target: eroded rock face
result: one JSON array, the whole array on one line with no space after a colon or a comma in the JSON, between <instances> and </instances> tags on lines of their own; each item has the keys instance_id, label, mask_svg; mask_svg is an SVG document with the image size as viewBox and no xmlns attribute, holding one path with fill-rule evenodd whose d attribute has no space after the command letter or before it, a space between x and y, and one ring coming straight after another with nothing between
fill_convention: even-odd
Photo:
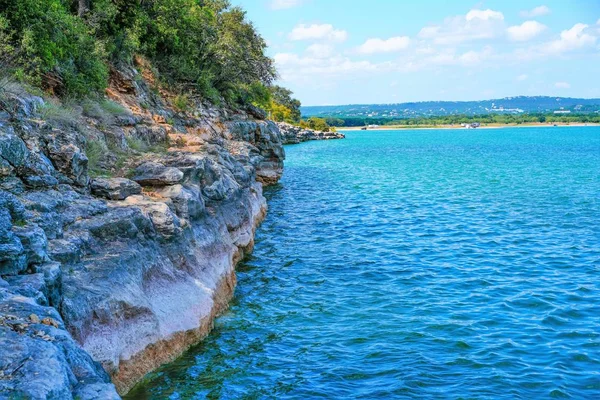
<instances>
[{"instance_id":1,"label":"eroded rock face","mask_svg":"<svg viewBox=\"0 0 600 400\"><path fill-rule=\"evenodd\" d=\"M67 399L114 399L129 389L147 373L178 356L210 331L214 318L226 308L235 286L234 266L253 246L254 231L267 212L261 184L275 183L282 174L284 153L279 129L272 123L204 109L201 113L224 123L202 122L194 116L179 123L200 132L194 150L172 149L167 152L145 154L133 171L132 178L89 178L84 141L73 128L60 129L30 118L35 105L30 106L18 120L0 119L0 397ZM123 135L150 135L148 142L163 140L165 129L153 127L151 121L135 117L119 117L104 138L121 151L127 147ZM140 91L136 82L123 93Z\"/></svg>"},{"instance_id":2,"label":"eroded rock face","mask_svg":"<svg viewBox=\"0 0 600 400\"><path fill-rule=\"evenodd\" d=\"M160 163L154 162L147 162L140 165L135 171L135 175L132 179L141 185L154 186L160 186L173 185L179 183L183 177L183 173L175 167L168 167Z\"/></svg>"},{"instance_id":3,"label":"eroded rock face","mask_svg":"<svg viewBox=\"0 0 600 400\"><path fill-rule=\"evenodd\" d=\"M98 197L101 197L110 200L124 200L129 196L141 194L142 190L141 186L137 183L131 180L124 178L97 178L92 180L91 179L90 187L92 194Z\"/></svg>"}]
</instances>

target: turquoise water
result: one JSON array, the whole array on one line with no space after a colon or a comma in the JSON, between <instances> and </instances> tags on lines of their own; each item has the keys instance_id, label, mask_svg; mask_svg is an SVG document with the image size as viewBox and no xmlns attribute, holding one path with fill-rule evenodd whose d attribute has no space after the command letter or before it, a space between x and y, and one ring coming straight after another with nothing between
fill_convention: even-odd
<instances>
[{"instance_id":1,"label":"turquoise water","mask_svg":"<svg viewBox=\"0 0 600 400\"><path fill-rule=\"evenodd\" d=\"M311 399L315 398L362 399L419 398L477 399L600 398L600 128L529 128L525 129L350 132L344 141L313 142L287 147L286 173L279 186L267 191L270 213L258 233L255 254L239 267L238 289L230 311L218 320L211 337L178 360L151 375L129 397L139 399Z\"/></svg>"}]
</instances>

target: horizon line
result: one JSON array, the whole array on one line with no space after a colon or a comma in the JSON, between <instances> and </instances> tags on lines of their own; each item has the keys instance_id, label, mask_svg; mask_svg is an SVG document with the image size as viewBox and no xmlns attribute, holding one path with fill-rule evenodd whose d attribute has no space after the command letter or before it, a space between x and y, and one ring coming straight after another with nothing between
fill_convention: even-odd
<instances>
[{"instance_id":1,"label":"horizon line","mask_svg":"<svg viewBox=\"0 0 600 400\"><path fill-rule=\"evenodd\" d=\"M506 100L516 98L550 98L570 100L596 100L600 102L600 98L594 97L587 98L583 97L567 97L559 96L537 95L525 96L527 95L517 95L515 96L508 96L500 98L489 98L477 100L434 100L412 101L393 102L385 103L358 103L336 104L306 105L301 105L301 107L329 107L352 106L361 106L384 105L394 105L416 103L414 104L423 103L431 103L435 102L440 103L460 103L477 102L501 100Z\"/></svg>"}]
</instances>

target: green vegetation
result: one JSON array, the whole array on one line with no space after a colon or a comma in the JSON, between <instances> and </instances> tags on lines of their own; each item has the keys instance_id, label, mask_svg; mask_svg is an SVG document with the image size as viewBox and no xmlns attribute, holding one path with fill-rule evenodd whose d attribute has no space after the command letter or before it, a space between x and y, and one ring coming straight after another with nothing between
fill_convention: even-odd
<instances>
[{"instance_id":1,"label":"green vegetation","mask_svg":"<svg viewBox=\"0 0 600 400\"><path fill-rule=\"evenodd\" d=\"M325 118L321 118L315 117L311 117L307 119L300 122L300 127L307 128L318 131L329 132L332 128Z\"/></svg>"},{"instance_id":2,"label":"green vegetation","mask_svg":"<svg viewBox=\"0 0 600 400\"><path fill-rule=\"evenodd\" d=\"M338 118L328 117L324 118L325 122L331 126L342 127L356 127L374 124L388 126L430 126L459 125L463 123L471 123L478 122L484 125L501 124L515 124L548 123L546 124L559 123L600 123L600 114L595 113L591 114L557 114L550 113L546 114L492 114L475 116L455 115L448 116L426 117L398 119L384 118L361 118L351 117L342 119Z\"/></svg>"},{"instance_id":3,"label":"green vegetation","mask_svg":"<svg viewBox=\"0 0 600 400\"><path fill-rule=\"evenodd\" d=\"M258 88L270 86L276 75L272 60L265 55L266 43L249 21L241 8L231 6L228 0L4 0L0 0L0 53L3 63L9 65L11 76L64 98L84 97L101 92L106 88L111 64L132 63L135 53L146 57L158 71L160 82L180 93L193 93L217 104L224 101L231 105L242 105L262 101ZM178 108L185 109L183 97L176 102Z\"/></svg>"},{"instance_id":4,"label":"green vegetation","mask_svg":"<svg viewBox=\"0 0 600 400\"><path fill-rule=\"evenodd\" d=\"M74 127L78 127L80 116L81 118L81 113L80 109L67 105L63 105L53 101L47 101L41 106L37 110L41 118L48 121L52 121L64 125L68 125Z\"/></svg>"},{"instance_id":5,"label":"green vegetation","mask_svg":"<svg viewBox=\"0 0 600 400\"><path fill-rule=\"evenodd\" d=\"M87 139L85 152L88 159L88 169L90 176L94 177L101 176L104 171L100 168L99 164L102 157L108 150L104 142L91 139Z\"/></svg>"},{"instance_id":6,"label":"green vegetation","mask_svg":"<svg viewBox=\"0 0 600 400\"><path fill-rule=\"evenodd\" d=\"M270 98L271 96L270 110L272 114L272 118L276 121L280 122L284 121L292 123L297 123L300 121L301 117L300 107L301 105L300 101L292 97L293 93L288 89L278 86L272 86L270 89Z\"/></svg>"}]
</instances>

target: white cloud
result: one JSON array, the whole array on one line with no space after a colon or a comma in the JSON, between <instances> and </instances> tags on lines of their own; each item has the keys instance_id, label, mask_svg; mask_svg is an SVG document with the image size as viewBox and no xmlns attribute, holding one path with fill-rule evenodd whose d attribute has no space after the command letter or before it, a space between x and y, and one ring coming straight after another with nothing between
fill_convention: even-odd
<instances>
[{"instance_id":1,"label":"white cloud","mask_svg":"<svg viewBox=\"0 0 600 400\"><path fill-rule=\"evenodd\" d=\"M516 26L512 26L507 29L507 33L509 37L512 41L527 41L532 39L548 28L546 26L536 21L527 21L522 24Z\"/></svg>"},{"instance_id":2,"label":"white cloud","mask_svg":"<svg viewBox=\"0 0 600 400\"><path fill-rule=\"evenodd\" d=\"M500 12L489 9L485 10L474 9L469 11L465 17L467 21L471 21L476 19L485 20L485 21L490 20L504 20L504 15Z\"/></svg>"},{"instance_id":3,"label":"white cloud","mask_svg":"<svg viewBox=\"0 0 600 400\"><path fill-rule=\"evenodd\" d=\"M470 11L465 15L446 18L442 24L438 25L433 25L422 28L418 35L419 38L426 40L432 40L434 44L443 45L454 45L469 41L485 39L490 39L502 35L505 29L504 16L501 12L488 9L484 10L475 9Z\"/></svg>"},{"instance_id":4,"label":"white cloud","mask_svg":"<svg viewBox=\"0 0 600 400\"><path fill-rule=\"evenodd\" d=\"M556 82L555 85L556 88L563 89L567 89L571 88L571 85L567 82Z\"/></svg>"},{"instance_id":5,"label":"white cloud","mask_svg":"<svg viewBox=\"0 0 600 400\"><path fill-rule=\"evenodd\" d=\"M559 54L583 48L594 45L597 39L596 37L586 32L588 25L580 23L578 23L568 30L561 31L560 39L547 43L543 46L542 51L547 54Z\"/></svg>"},{"instance_id":6,"label":"white cloud","mask_svg":"<svg viewBox=\"0 0 600 400\"><path fill-rule=\"evenodd\" d=\"M332 45L326 44L316 43L309 46L306 50L307 54L311 57L318 58L326 58L330 57L333 53L334 49Z\"/></svg>"},{"instance_id":7,"label":"white cloud","mask_svg":"<svg viewBox=\"0 0 600 400\"><path fill-rule=\"evenodd\" d=\"M545 15L550 14L551 10L547 6L543 5L534 8L530 10L525 10L520 12L521 17L526 18L531 18Z\"/></svg>"},{"instance_id":8,"label":"white cloud","mask_svg":"<svg viewBox=\"0 0 600 400\"><path fill-rule=\"evenodd\" d=\"M410 44L410 39L406 36L400 36L387 39L383 39L377 38L368 39L365 43L358 47L358 52L362 54L387 53L396 52L408 48Z\"/></svg>"},{"instance_id":9,"label":"white cloud","mask_svg":"<svg viewBox=\"0 0 600 400\"><path fill-rule=\"evenodd\" d=\"M522 82L528 79L528 75L526 74L522 74L520 75L515 79L518 81Z\"/></svg>"},{"instance_id":10,"label":"white cloud","mask_svg":"<svg viewBox=\"0 0 600 400\"><path fill-rule=\"evenodd\" d=\"M337 30L330 24L315 24L311 25L299 24L292 31L289 35L289 39L294 41L307 40L327 40L331 41L342 42L346 40L348 36L347 32L343 30Z\"/></svg>"},{"instance_id":11,"label":"white cloud","mask_svg":"<svg viewBox=\"0 0 600 400\"><path fill-rule=\"evenodd\" d=\"M303 3L303 0L272 0L270 6L271 9L276 10L287 9L299 6Z\"/></svg>"},{"instance_id":12,"label":"white cloud","mask_svg":"<svg viewBox=\"0 0 600 400\"><path fill-rule=\"evenodd\" d=\"M286 81L307 81L314 80L314 76L345 77L359 73L376 71L381 70L390 70L393 64L389 63L381 63L377 64L366 61L355 61L338 55L326 58L320 58L309 56L302 57L294 53L279 53L274 56L275 63L282 79Z\"/></svg>"},{"instance_id":13,"label":"white cloud","mask_svg":"<svg viewBox=\"0 0 600 400\"><path fill-rule=\"evenodd\" d=\"M489 46L486 46L480 51L471 50L458 55L454 49L448 49L420 60L415 63L415 67L418 69L424 69L430 67L440 66L459 65L469 67L477 65L494 56L493 48Z\"/></svg>"}]
</instances>

